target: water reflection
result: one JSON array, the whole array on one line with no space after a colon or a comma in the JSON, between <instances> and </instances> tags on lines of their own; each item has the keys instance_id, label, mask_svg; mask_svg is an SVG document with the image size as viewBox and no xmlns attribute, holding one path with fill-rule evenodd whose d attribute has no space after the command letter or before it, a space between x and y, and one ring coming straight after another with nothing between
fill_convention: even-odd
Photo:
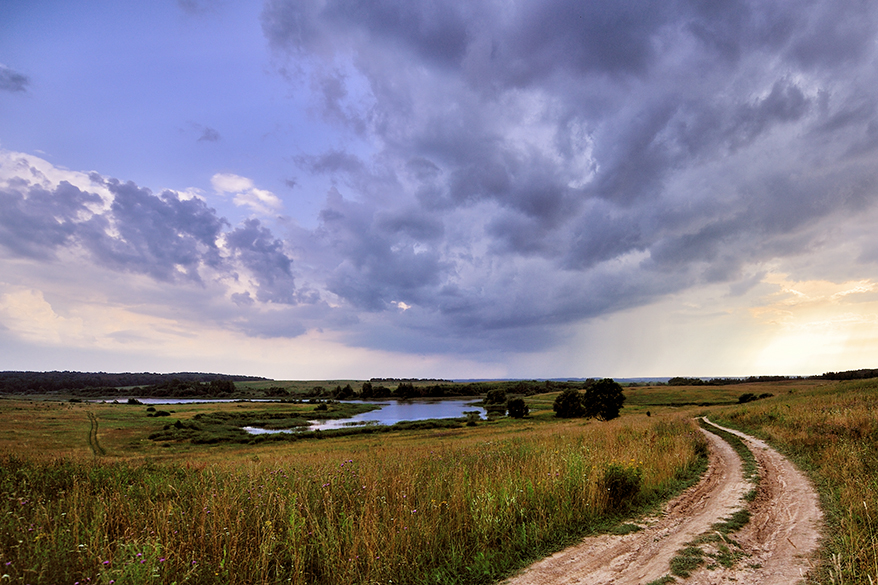
<instances>
[{"instance_id":1,"label":"water reflection","mask_svg":"<svg viewBox=\"0 0 878 585\"><path fill-rule=\"evenodd\" d=\"M344 419L317 421L311 421L311 426L306 429L286 430L272 430L253 427L245 427L242 429L251 434L289 433L305 430L325 430L370 425L392 425L398 422L434 419L461 418L465 417L465 412L478 411L480 418L485 418L486 413L485 409L467 400L436 400L434 401L389 401L377 403L362 401L351 401L349 402L379 404L382 408Z\"/></svg>"}]
</instances>

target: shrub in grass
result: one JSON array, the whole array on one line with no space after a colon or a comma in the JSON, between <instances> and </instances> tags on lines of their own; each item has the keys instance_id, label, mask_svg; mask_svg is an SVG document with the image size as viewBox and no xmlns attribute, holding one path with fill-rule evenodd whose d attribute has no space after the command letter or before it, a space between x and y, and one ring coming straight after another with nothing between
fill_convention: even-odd
<instances>
[{"instance_id":1,"label":"shrub in grass","mask_svg":"<svg viewBox=\"0 0 878 585\"><path fill-rule=\"evenodd\" d=\"M611 463L605 467L602 480L602 486L607 494L608 509L617 510L626 508L631 505L641 489L642 477L641 470L635 467L625 466L615 463Z\"/></svg>"}]
</instances>

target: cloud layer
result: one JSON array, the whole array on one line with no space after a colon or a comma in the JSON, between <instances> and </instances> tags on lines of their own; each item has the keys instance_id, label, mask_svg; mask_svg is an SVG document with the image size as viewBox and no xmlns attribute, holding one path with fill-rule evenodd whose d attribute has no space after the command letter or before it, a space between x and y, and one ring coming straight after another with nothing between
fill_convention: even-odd
<instances>
[{"instance_id":1,"label":"cloud layer","mask_svg":"<svg viewBox=\"0 0 878 585\"><path fill-rule=\"evenodd\" d=\"M140 184L92 173L88 182L46 177L34 158L7 152L0 191L0 246L7 257L57 264L67 252L113 273L136 274L203 299L189 306L200 318L257 337L291 337L327 329L348 345L409 353L487 355L550 350L568 341L574 329L596 318L644 306L697 287L724 286L731 297L745 295L781 266L794 280L823 279L836 282L868 278L878 260L878 238L851 222L876 210L878 154L878 7L869 2L791 1L673 2L658 8L651 2L549 0L530 2L392 0L380 3L327 0L267 0L262 15L262 32L293 92L308 94L313 111L334 134L326 150L289 152L290 175L328 183L315 228L305 228L288 216L295 200L259 187L253 179L227 172L213 174L214 194L194 196L170 190L155 193ZM0 66L0 88L14 93L28 90L28 77ZM227 199L251 215L242 221L225 217L207 202ZM200 142L231 143L212 128L195 125ZM201 13L201 2L180 2L189 13ZM830 261L842 246L849 255L846 262ZM304 183L288 181L297 197Z\"/></svg>"},{"instance_id":2,"label":"cloud layer","mask_svg":"<svg viewBox=\"0 0 878 585\"><path fill-rule=\"evenodd\" d=\"M431 2L348 3L269 1L262 24L272 46L299 68L325 118L376 145L367 157L338 149L301 159L304 170L335 176L340 186L327 200L320 234L336 256L326 284L334 294L367 311L389 311L394 302L404 302L438 333L464 339L486 336L495 344L540 340L554 339L553 327L642 304L698 284L745 281L760 263L817 250L822 234L847 216L874 205L876 149L875 8L862 2L841 7L831 2L678 2L657 11L649 2L470 2L438 6Z\"/></svg>"}]
</instances>

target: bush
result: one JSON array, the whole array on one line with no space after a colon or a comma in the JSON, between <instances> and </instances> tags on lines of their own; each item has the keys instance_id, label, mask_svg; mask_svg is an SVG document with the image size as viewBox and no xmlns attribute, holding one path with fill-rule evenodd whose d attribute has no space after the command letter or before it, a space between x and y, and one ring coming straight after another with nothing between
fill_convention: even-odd
<instances>
[{"instance_id":1,"label":"bush","mask_svg":"<svg viewBox=\"0 0 878 585\"><path fill-rule=\"evenodd\" d=\"M466 426L476 426L477 422L481 420L480 413L477 411L467 411L462 414L466 415Z\"/></svg>"},{"instance_id":2,"label":"bush","mask_svg":"<svg viewBox=\"0 0 878 585\"><path fill-rule=\"evenodd\" d=\"M515 418L523 418L529 414L529 409L523 398L512 398L507 401L507 406L508 416Z\"/></svg>"},{"instance_id":3,"label":"bush","mask_svg":"<svg viewBox=\"0 0 878 585\"><path fill-rule=\"evenodd\" d=\"M607 492L608 509L616 510L628 507L639 493L641 488L642 476L640 468L626 467L612 462L605 468L602 480L602 486Z\"/></svg>"}]
</instances>

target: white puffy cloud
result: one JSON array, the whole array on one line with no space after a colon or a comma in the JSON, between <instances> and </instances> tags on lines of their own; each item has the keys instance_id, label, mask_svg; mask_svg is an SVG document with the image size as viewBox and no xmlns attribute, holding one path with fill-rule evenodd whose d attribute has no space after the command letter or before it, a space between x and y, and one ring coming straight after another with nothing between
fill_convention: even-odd
<instances>
[{"instance_id":1,"label":"white puffy cloud","mask_svg":"<svg viewBox=\"0 0 878 585\"><path fill-rule=\"evenodd\" d=\"M256 188L250 179L230 173L217 173L212 177L211 182L214 189L221 193L234 194L234 203L239 206L248 207L254 212L260 215L267 216L275 215L280 212L283 207L283 201L270 191Z\"/></svg>"}]
</instances>

